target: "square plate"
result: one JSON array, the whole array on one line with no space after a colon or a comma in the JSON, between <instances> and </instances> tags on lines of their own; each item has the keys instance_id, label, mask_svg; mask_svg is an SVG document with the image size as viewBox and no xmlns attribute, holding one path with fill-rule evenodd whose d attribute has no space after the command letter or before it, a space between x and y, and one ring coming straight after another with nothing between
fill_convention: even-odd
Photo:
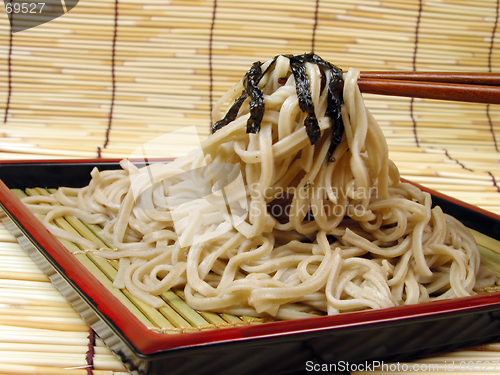
<instances>
[{"instance_id":1,"label":"square plate","mask_svg":"<svg viewBox=\"0 0 500 375\"><path fill-rule=\"evenodd\" d=\"M500 340L500 292L486 293L468 297L429 302L413 305L348 313L332 316L321 316L298 320L239 325L216 329L203 329L172 334L152 329L142 322L58 240L42 224L10 190L36 187L56 188L61 186L80 187L89 184L91 171L95 166L101 170L119 168L118 160L102 160L21 161L0 162L0 205L6 214L4 221L30 255L83 318L124 363L132 374L196 374L297 373L321 368L322 364L330 365L336 363L352 364L408 360L416 357ZM495 242L500 240L500 217L494 214L433 191L420 187L433 195L433 203L442 207L443 211L459 219L467 226L491 238Z\"/></svg>"}]
</instances>

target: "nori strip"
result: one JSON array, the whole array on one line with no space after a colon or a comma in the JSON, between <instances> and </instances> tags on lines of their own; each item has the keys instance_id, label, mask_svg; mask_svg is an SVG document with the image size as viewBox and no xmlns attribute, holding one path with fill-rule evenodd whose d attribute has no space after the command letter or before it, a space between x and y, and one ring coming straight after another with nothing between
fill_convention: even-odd
<instances>
[{"instance_id":1,"label":"nori strip","mask_svg":"<svg viewBox=\"0 0 500 375\"><path fill-rule=\"evenodd\" d=\"M250 70L247 72L245 81L245 91L251 98L250 105L250 117L247 122L247 126L246 133L258 133L260 130L260 125L264 114L265 106L263 92L259 89L258 84L262 76L261 63L259 62L255 62Z\"/></svg>"},{"instance_id":2,"label":"nori strip","mask_svg":"<svg viewBox=\"0 0 500 375\"><path fill-rule=\"evenodd\" d=\"M313 53L299 55L284 55L290 59L290 66L296 82L296 90L299 101L299 107L307 116L304 123L311 144L315 144L321 133L315 113L310 90L310 83L305 66L306 62L317 64L320 68L329 92L326 113L330 120L331 138L328 154L329 161L335 149L341 141L344 130L340 109L343 103L342 91L337 88L338 84L342 79L342 70ZM264 114L265 106L263 92L257 87L260 80L274 65L277 59L277 55L263 73L261 62L255 62L245 75L244 88L242 93L229 109L224 118L217 122L212 128L213 133L229 123L235 120L244 101L250 96L250 117L247 123L247 133L256 133L260 131L260 125Z\"/></svg>"},{"instance_id":3,"label":"nori strip","mask_svg":"<svg viewBox=\"0 0 500 375\"><path fill-rule=\"evenodd\" d=\"M256 133L260 130L260 126L263 116L265 108L263 93L257 86L261 79L275 64L277 58L276 56L263 73L261 70L262 62L255 62L245 75L242 94L238 98L233 104L223 118L213 125L211 131L213 133L236 119L240 109L245 100L251 95L250 110L250 117L247 123L247 133Z\"/></svg>"},{"instance_id":4,"label":"nori strip","mask_svg":"<svg viewBox=\"0 0 500 375\"><path fill-rule=\"evenodd\" d=\"M211 129L212 133L214 133L218 130L231 122L235 120L242 105L248 96L244 90L243 92L233 104L228 111L224 117L224 118L215 123Z\"/></svg>"},{"instance_id":5,"label":"nori strip","mask_svg":"<svg viewBox=\"0 0 500 375\"><path fill-rule=\"evenodd\" d=\"M305 61L303 57L304 55L299 56L290 56L290 65L295 81L299 106L303 113L307 113L306 119L304 121L304 125L310 141L311 145L314 145L319 138L321 133L314 109L314 105L312 101L310 89L310 82L306 72Z\"/></svg>"},{"instance_id":6,"label":"nori strip","mask_svg":"<svg viewBox=\"0 0 500 375\"><path fill-rule=\"evenodd\" d=\"M329 117L331 130L332 133L328 153L328 160L331 161L331 158L336 148L341 141L344 131L344 126L341 115L341 107L343 103L342 91L336 88L338 84L342 79L342 70L338 69L331 71L334 75L329 80L328 88L329 92L327 103L326 115Z\"/></svg>"},{"instance_id":7,"label":"nori strip","mask_svg":"<svg viewBox=\"0 0 500 375\"><path fill-rule=\"evenodd\" d=\"M324 60L314 53L310 53L295 57L305 62L313 63L317 64L322 72L323 76L326 76L328 86L329 94L327 98L327 105L326 114L330 120L330 125L332 133L328 154L329 161L335 149L341 141L344 130L344 126L342 121L340 109L343 103L342 91L337 88L339 82L343 79L342 74L342 70L336 66Z\"/></svg>"}]
</instances>

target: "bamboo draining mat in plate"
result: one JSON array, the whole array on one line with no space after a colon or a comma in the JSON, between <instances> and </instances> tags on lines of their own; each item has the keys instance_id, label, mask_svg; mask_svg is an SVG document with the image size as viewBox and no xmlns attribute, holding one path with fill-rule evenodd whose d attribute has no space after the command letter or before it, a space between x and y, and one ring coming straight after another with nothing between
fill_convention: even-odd
<instances>
[{"instance_id":1,"label":"bamboo draining mat in plate","mask_svg":"<svg viewBox=\"0 0 500 375\"><path fill-rule=\"evenodd\" d=\"M500 69L499 0L357 0L346 2L331 0L250 1L80 0L77 6L64 16L35 28L12 34L7 15L0 10L0 159L19 159L125 157L142 144L171 131L195 124L201 139L208 135L211 105L257 60L266 60L280 53L301 53L312 51L344 69L352 67L362 70L430 70L496 72ZM366 103L381 125L389 143L390 155L406 178L500 214L500 108L494 105L453 103L365 95ZM0 290L25 290L28 295L37 295L40 288L51 287L29 261L17 262L16 257L24 257L16 245L2 235L0 264L14 259L17 268L9 267L2 279L7 285ZM2 336L6 343L13 343L16 337L37 337L30 321L44 320L45 309L29 307L46 304L32 297L23 304L7 303L1 306L29 313L31 309L41 312L26 319L3 320ZM177 148L149 150L152 156L176 156L191 148L197 141L187 137ZM10 373L34 373L32 364L25 368L11 367ZM459 352L468 358L484 358L476 352ZM42 343L34 341L29 353L40 350ZM498 346L487 347L487 355L494 356ZM0 357L0 372L7 368L4 357ZM72 339L89 334L70 331ZM63 331L53 326L54 334ZM74 366L81 366L80 356Z\"/></svg>"}]
</instances>

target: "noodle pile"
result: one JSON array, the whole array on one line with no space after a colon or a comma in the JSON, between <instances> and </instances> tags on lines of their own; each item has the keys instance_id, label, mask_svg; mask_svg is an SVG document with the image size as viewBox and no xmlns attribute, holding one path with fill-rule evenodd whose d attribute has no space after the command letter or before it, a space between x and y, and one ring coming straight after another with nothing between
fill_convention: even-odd
<instances>
[{"instance_id":1,"label":"noodle pile","mask_svg":"<svg viewBox=\"0 0 500 375\"><path fill-rule=\"evenodd\" d=\"M242 79L215 104L213 133L194 151L169 163L160 163L138 168L124 159L119 170L93 171L91 183L82 189L60 188L51 197L27 197L24 201L33 211L45 214L44 224L54 235L71 240L105 258L120 260L115 284L155 307L163 305L160 294L174 287L183 288L187 302L193 309L256 316L271 315L282 320L310 316L309 312L336 313L381 308L475 294L473 287L494 283L494 274L480 270L480 256L473 237L461 223L431 205L431 196L410 184L401 183L398 170L388 157L388 148L380 128L365 106L356 82L359 72L353 69L344 74L337 68L312 54L278 57L263 64L256 62ZM70 235L54 224L54 218L72 214L88 223L99 224L104 228L99 234L114 249L96 249L96 245ZM35 205L41 201L53 204L49 206Z\"/></svg>"}]
</instances>

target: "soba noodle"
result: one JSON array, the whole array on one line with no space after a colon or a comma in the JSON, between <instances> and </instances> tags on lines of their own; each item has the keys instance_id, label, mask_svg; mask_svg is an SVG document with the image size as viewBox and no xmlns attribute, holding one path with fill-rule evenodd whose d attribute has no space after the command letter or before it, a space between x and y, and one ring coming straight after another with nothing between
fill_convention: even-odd
<instances>
[{"instance_id":1,"label":"soba noodle","mask_svg":"<svg viewBox=\"0 0 500 375\"><path fill-rule=\"evenodd\" d=\"M60 188L50 197L28 197L24 201L33 211L46 214L44 223L54 235L68 239L104 258L120 260L115 284L156 308L162 305L161 293L175 287L183 289L187 302L193 309L289 319L310 316L311 311L333 314L368 309L375 309L433 300L471 295L480 271L480 256L473 237L461 223L431 205L431 196L411 184L401 183L398 170L388 157L388 148L380 127L365 106L357 85L358 71L351 69L343 77L343 92L336 87L343 73L314 55L280 56L263 64L256 63L243 79L224 95L215 106L213 114L219 121L201 147L169 163L160 163L138 168L124 159L120 170L106 171L93 170L90 184L82 189ZM103 228L99 234L114 249L98 249L95 244L67 233L54 224L54 218L72 214L88 223L100 224ZM494 283L494 275L485 271L482 284ZM42 200L52 206L35 205Z\"/></svg>"}]
</instances>

